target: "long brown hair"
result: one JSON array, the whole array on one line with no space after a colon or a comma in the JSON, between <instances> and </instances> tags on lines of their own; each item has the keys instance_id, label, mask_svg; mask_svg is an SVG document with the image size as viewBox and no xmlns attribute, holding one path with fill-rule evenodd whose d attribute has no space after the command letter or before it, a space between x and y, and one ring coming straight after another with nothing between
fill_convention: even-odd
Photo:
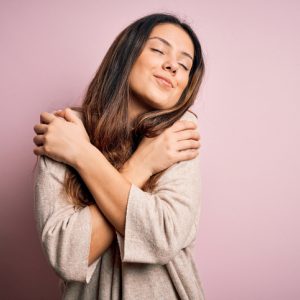
<instances>
[{"instance_id":1,"label":"long brown hair","mask_svg":"<svg viewBox=\"0 0 300 300\"><path fill-rule=\"evenodd\" d=\"M139 143L144 136L149 137L157 136L165 129L169 127L183 115L194 102L200 86L205 71L201 47L196 35L189 25L179 20L175 15L159 13L149 15L135 21L123 30L116 38L108 50L102 62L88 88L81 107L71 107L82 113L82 120L90 139L91 143L99 149L110 163L119 171L137 148ZM194 47L194 58L187 86L175 106L169 109L149 111L138 115L132 124L134 129L130 128L128 117L128 104L130 97L128 78L133 65L141 52L153 28L157 25L163 23L170 23L181 27L191 37ZM74 205L83 206L96 203L77 171L68 165L64 183L65 192L69 195ZM157 181L164 171L152 175L141 189L149 192L153 191Z\"/></svg>"}]
</instances>

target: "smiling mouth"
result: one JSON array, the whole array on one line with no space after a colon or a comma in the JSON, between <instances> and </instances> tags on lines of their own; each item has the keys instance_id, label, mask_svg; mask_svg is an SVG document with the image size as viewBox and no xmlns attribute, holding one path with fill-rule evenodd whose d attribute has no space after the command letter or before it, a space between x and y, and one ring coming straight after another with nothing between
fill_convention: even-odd
<instances>
[{"instance_id":1,"label":"smiling mouth","mask_svg":"<svg viewBox=\"0 0 300 300\"><path fill-rule=\"evenodd\" d=\"M162 78L155 76L154 76L156 80L159 84L161 86L165 88L169 88L167 89L173 88L171 84L167 81Z\"/></svg>"}]
</instances>

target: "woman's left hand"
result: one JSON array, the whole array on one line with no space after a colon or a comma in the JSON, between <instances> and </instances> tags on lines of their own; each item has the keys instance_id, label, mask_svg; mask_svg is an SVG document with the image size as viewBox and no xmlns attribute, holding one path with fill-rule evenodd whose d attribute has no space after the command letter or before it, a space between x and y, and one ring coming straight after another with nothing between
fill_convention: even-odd
<instances>
[{"instance_id":1,"label":"woman's left hand","mask_svg":"<svg viewBox=\"0 0 300 300\"><path fill-rule=\"evenodd\" d=\"M81 120L69 107L64 110L53 113L43 112L40 116L40 123L34 126L34 131L38 134L34 136L33 140L37 147L32 151L37 155L45 155L57 161L62 162L75 167L80 154L80 151L90 143L89 137Z\"/></svg>"}]
</instances>

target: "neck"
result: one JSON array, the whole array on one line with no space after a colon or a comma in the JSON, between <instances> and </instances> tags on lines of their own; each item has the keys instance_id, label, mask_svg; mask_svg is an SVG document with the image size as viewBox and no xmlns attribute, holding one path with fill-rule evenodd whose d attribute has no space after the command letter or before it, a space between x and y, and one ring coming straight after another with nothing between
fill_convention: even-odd
<instances>
[{"instance_id":1,"label":"neck","mask_svg":"<svg viewBox=\"0 0 300 300\"><path fill-rule=\"evenodd\" d=\"M128 116L130 124L132 124L132 123L136 117L143 113L153 110L153 108L147 105L144 100L140 98L136 95L131 94L128 105Z\"/></svg>"}]
</instances>

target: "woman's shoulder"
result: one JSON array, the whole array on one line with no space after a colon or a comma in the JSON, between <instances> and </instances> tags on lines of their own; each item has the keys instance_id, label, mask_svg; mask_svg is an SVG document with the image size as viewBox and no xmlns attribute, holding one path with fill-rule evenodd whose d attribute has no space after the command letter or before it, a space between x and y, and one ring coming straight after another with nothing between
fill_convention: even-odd
<instances>
[{"instance_id":1,"label":"woman's shoulder","mask_svg":"<svg viewBox=\"0 0 300 300\"><path fill-rule=\"evenodd\" d=\"M194 121L193 120L197 122L198 121L198 117L196 113L193 111L189 109L190 110L188 110L184 113L180 119L190 120Z\"/></svg>"},{"instance_id":2,"label":"woman's shoulder","mask_svg":"<svg viewBox=\"0 0 300 300\"><path fill-rule=\"evenodd\" d=\"M180 118L180 120L186 120L191 121L197 124L198 126L198 117L196 113L190 110L187 110Z\"/></svg>"},{"instance_id":3,"label":"woman's shoulder","mask_svg":"<svg viewBox=\"0 0 300 300\"><path fill-rule=\"evenodd\" d=\"M194 185L194 181L198 184L197 181L199 177L200 169L200 158L199 153L195 158L187 160L179 161L167 168L162 175L158 180L158 184L154 190L154 192L158 191L163 186L170 183L177 182L176 185L180 182L182 183L181 186L185 185L189 187ZM187 120L195 122L197 125L198 118L196 114L190 110L188 110L181 116L180 120ZM197 130L199 133L199 126L197 126ZM193 183L192 179L194 180Z\"/></svg>"},{"instance_id":4,"label":"woman's shoulder","mask_svg":"<svg viewBox=\"0 0 300 300\"><path fill-rule=\"evenodd\" d=\"M63 182L65 174L67 167L64 163L59 162L48 157L43 155L39 155L38 158L36 168L36 176L40 176L48 174L58 180L62 182Z\"/></svg>"}]
</instances>

